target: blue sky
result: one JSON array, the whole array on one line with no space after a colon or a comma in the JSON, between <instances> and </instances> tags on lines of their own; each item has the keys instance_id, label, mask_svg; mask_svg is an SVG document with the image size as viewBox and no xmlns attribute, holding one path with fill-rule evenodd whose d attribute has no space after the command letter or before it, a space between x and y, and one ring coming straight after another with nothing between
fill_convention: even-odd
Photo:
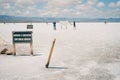
<instances>
[{"instance_id":1,"label":"blue sky","mask_svg":"<svg viewBox=\"0 0 120 80\"><path fill-rule=\"evenodd\" d=\"M0 15L8 15L19 16L36 17L72 17L77 18L75 17L84 18L109 18L113 17L116 18L120 18L120 0L0 0Z\"/></svg>"}]
</instances>

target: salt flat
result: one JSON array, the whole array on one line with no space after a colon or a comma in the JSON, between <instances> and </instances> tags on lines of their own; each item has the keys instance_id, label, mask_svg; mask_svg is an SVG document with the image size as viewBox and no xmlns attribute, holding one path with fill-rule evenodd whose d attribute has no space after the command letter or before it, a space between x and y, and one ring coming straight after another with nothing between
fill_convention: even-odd
<instances>
[{"instance_id":1,"label":"salt flat","mask_svg":"<svg viewBox=\"0 0 120 80\"><path fill-rule=\"evenodd\" d=\"M16 56L10 55L0 55L0 80L53 80L120 80L120 44L120 23L106 23L108 24L102 23L76 23L76 29L74 29L72 24L68 23L64 24L57 23L57 31L53 30L53 26L52 23L32 23L34 27L33 28L33 48L34 56L31 56L29 50L29 44L17 44L16 47L17 54ZM26 29L27 24L31 24L29 23L7 23L5 24L1 23L0 26L0 49L1 49L5 47L12 49L12 31L28 31L28 29ZM54 38L56 38L56 42L51 61L49 69L45 68L45 67L51 46Z\"/></svg>"}]
</instances>

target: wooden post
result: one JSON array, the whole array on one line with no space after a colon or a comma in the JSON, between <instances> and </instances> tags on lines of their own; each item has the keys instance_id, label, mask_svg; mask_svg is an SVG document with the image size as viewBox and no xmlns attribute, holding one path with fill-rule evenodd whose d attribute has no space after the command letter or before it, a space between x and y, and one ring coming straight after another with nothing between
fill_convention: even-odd
<instances>
[{"instance_id":1,"label":"wooden post","mask_svg":"<svg viewBox=\"0 0 120 80\"><path fill-rule=\"evenodd\" d=\"M33 44L32 35L31 33L31 38L30 49L31 55L33 55ZM31 22L31 24L32 24L32 23Z\"/></svg>"},{"instance_id":2,"label":"wooden post","mask_svg":"<svg viewBox=\"0 0 120 80\"><path fill-rule=\"evenodd\" d=\"M52 47L51 47L48 59L47 64L46 63L45 67L48 68L50 61L52 54L53 50L56 40L55 38L52 44Z\"/></svg>"},{"instance_id":3,"label":"wooden post","mask_svg":"<svg viewBox=\"0 0 120 80\"><path fill-rule=\"evenodd\" d=\"M13 54L15 57L16 53L16 46L15 48L14 37L13 40ZM12 36L15 36L13 34L15 33L13 32L12 31Z\"/></svg>"},{"instance_id":4,"label":"wooden post","mask_svg":"<svg viewBox=\"0 0 120 80\"><path fill-rule=\"evenodd\" d=\"M31 42L30 44L30 50L32 56L33 54L33 47Z\"/></svg>"},{"instance_id":5,"label":"wooden post","mask_svg":"<svg viewBox=\"0 0 120 80\"><path fill-rule=\"evenodd\" d=\"M15 43L13 43L13 51L14 57L16 54L16 52Z\"/></svg>"}]
</instances>

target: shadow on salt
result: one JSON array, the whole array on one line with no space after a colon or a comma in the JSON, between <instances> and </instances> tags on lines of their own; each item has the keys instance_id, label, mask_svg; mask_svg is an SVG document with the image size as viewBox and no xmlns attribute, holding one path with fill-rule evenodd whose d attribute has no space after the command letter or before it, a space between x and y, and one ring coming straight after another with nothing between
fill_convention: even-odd
<instances>
[{"instance_id":1,"label":"shadow on salt","mask_svg":"<svg viewBox=\"0 0 120 80\"><path fill-rule=\"evenodd\" d=\"M28 54L18 54L15 56L42 56L44 54L32 54L34 55Z\"/></svg>"},{"instance_id":2,"label":"shadow on salt","mask_svg":"<svg viewBox=\"0 0 120 80\"><path fill-rule=\"evenodd\" d=\"M58 67L53 66L55 67L50 67L47 69L69 69L66 67L62 67L56 66Z\"/></svg>"}]
</instances>

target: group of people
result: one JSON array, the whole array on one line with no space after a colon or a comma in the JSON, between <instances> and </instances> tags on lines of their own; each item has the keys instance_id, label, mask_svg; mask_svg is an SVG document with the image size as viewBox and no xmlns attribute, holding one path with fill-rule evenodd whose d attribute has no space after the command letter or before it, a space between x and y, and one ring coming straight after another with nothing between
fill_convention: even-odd
<instances>
[{"instance_id":1,"label":"group of people","mask_svg":"<svg viewBox=\"0 0 120 80\"><path fill-rule=\"evenodd\" d=\"M55 31L56 29L56 22L53 22L53 27ZM76 23L77 22L73 21L73 26L76 30Z\"/></svg>"}]
</instances>

